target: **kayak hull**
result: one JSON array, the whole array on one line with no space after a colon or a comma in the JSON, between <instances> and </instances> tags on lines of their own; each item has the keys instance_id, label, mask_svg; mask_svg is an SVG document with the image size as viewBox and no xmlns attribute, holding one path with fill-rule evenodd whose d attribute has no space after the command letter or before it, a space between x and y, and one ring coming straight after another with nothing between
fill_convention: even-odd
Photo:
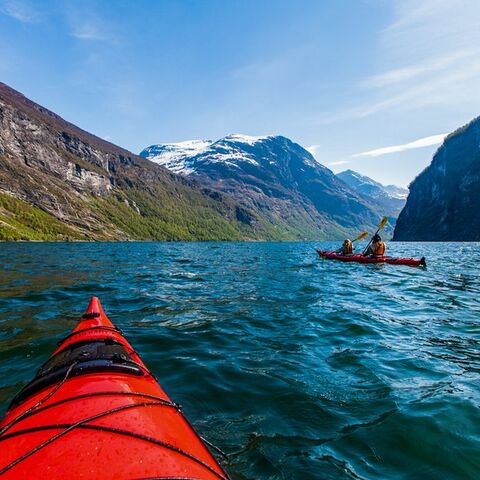
<instances>
[{"instance_id":1,"label":"kayak hull","mask_svg":"<svg viewBox=\"0 0 480 480\"><path fill-rule=\"evenodd\" d=\"M386 256L377 257L369 256L364 256L360 254L345 255L339 254L334 251L316 250L320 257L324 259L335 260L343 262L352 262L366 264L379 264L404 265L416 267L426 266L426 262L424 256L420 259L408 258L398 258Z\"/></svg>"},{"instance_id":2,"label":"kayak hull","mask_svg":"<svg viewBox=\"0 0 480 480\"><path fill-rule=\"evenodd\" d=\"M98 300L94 296L83 319L69 336L62 342L34 379L14 399L0 425L0 475L2 479L34 478L131 479L149 478L228 479L227 475L182 413L180 406L172 402L132 347L106 316Z\"/></svg>"}]
</instances>

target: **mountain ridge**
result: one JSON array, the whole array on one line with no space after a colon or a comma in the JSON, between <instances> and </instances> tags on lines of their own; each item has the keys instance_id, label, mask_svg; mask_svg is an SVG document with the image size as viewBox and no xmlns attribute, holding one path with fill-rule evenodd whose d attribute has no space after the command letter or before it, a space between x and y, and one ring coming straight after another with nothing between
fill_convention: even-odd
<instances>
[{"instance_id":1,"label":"mountain ridge","mask_svg":"<svg viewBox=\"0 0 480 480\"><path fill-rule=\"evenodd\" d=\"M337 174L337 177L346 183L359 194L376 203L381 207L386 215L397 218L404 206L408 195L408 190L402 188L395 185L384 185L372 179L353 170L349 169Z\"/></svg>"},{"instance_id":2,"label":"mountain ridge","mask_svg":"<svg viewBox=\"0 0 480 480\"><path fill-rule=\"evenodd\" d=\"M254 136L231 134L214 141L192 141L152 145L141 151L141 155L212 188L223 191L274 223L279 221L288 228L299 229L299 223L303 223L302 235L308 238L339 238L361 228L372 228L378 221L378 214L373 205L352 190L326 167L322 165L303 147L282 135ZM192 153L188 150L194 142L199 148Z\"/></svg>"},{"instance_id":3,"label":"mountain ridge","mask_svg":"<svg viewBox=\"0 0 480 480\"><path fill-rule=\"evenodd\" d=\"M5 84L0 82L0 239L8 240L25 239L52 240L124 240L133 239L148 240L213 240L277 238L273 226L226 195L209 189L174 173L124 149L79 128Z\"/></svg>"}]
</instances>

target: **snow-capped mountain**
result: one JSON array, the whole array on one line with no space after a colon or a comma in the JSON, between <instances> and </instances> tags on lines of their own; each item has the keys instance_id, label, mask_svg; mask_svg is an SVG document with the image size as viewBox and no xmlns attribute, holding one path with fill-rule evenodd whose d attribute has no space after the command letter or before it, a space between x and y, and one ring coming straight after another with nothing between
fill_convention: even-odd
<instances>
[{"instance_id":1,"label":"snow-capped mountain","mask_svg":"<svg viewBox=\"0 0 480 480\"><path fill-rule=\"evenodd\" d=\"M1 82L0 83L0 246L2 240L168 240L203 240L282 239L268 222L227 195L212 191L197 183L174 174L166 169L81 129Z\"/></svg>"},{"instance_id":2,"label":"snow-capped mountain","mask_svg":"<svg viewBox=\"0 0 480 480\"><path fill-rule=\"evenodd\" d=\"M174 172L189 175L201 169L201 165L208 163L221 163L232 166L238 166L243 163L248 163L259 166L262 160L259 155L270 165L275 163L271 157L271 153L264 148L268 141L280 137L270 136L250 136L239 134L231 134L215 142L207 140L192 140L175 143L153 145L143 150L140 155L154 162L162 165ZM305 159L306 163L311 162L316 163L312 156L312 159Z\"/></svg>"},{"instance_id":3,"label":"snow-capped mountain","mask_svg":"<svg viewBox=\"0 0 480 480\"><path fill-rule=\"evenodd\" d=\"M366 176L360 174L352 170L347 170L336 175L351 188L371 202L376 204L381 208L383 208L386 214L392 216L397 217L404 206L408 195L408 190L394 185L385 186Z\"/></svg>"},{"instance_id":4,"label":"snow-capped mountain","mask_svg":"<svg viewBox=\"0 0 480 480\"><path fill-rule=\"evenodd\" d=\"M209 147L213 142L209 140L191 140L177 143L173 143L154 145L143 150L140 155L164 166L175 173L187 175L194 172L193 171L186 162L187 159L200 153Z\"/></svg>"},{"instance_id":5,"label":"snow-capped mountain","mask_svg":"<svg viewBox=\"0 0 480 480\"><path fill-rule=\"evenodd\" d=\"M378 214L370 203L340 180L327 168L317 162L307 150L283 136L264 136L256 137L238 134L233 134L212 142L199 140L170 144L153 145L142 151L140 155L164 166L173 171L195 179L209 187L228 193L248 207L260 213L278 227L290 233L295 232L298 238L340 237L351 230L372 226L378 222Z\"/></svg>"}]
</instances>

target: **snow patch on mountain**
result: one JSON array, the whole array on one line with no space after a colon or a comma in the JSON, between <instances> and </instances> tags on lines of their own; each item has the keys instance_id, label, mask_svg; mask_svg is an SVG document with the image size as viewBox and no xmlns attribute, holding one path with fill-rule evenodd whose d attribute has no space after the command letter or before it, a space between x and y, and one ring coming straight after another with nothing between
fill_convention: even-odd
<instances>
[{"instance_id":1,"label":"snow patch on mountain","mask_svg":"<svg viewBox=\"0 0 480 480\"><path fill-rule=\"evenodd\" d=\"M170 143L153 145L143 150L140 155L167 168L175 173L179 174L188 175L195 171L188 160L189 157L193 157L205 151L213 142L210 140L189 140L176 143Z\"/></svg>"},{"instance_id":2,"label":"snow patch on mountain","mask_svg":"<svg viewBox=\"0 0 480 480\"><path fill-rule=\"evenodd\" d=\"M195 167L196 162L207 163L221 163L235 167L239 167L239 163L248 163L259 167L256 157L255 147L264 142L275 137L271 136L251 136L240 134L231 134L214 142L207 140L192 140L175 143L153 145L143 150L140 155L167 168L173 172L185 175L189 175L196 172Z\"/></svg>"},{"instance_id":3,"label":"snow patch on mountain","mask_svg":"<svg viewBox=\"0 0 480 480\"><path fill-rule=\"evenodd\" d=\"M387 196L401 200L406 200L409 191L395 185L390 185L386 186L368 177L349 169L336 175L357 191L362 191L369 194L373 197Z\"/></svg>"},{"instance_id":4,"label":"snow patch on mountain","mask_svg":"<svg viewBox=\"0 0 480 480\"><path fill-rule=\"evenodd\" d=\"M385 185L384 189L392 198L396 198L402 200L406 200L408 196L409 193L407 189L393 185Z\"/></svg>"},{"instance_id":5,"label":"snow patch on mountain","mask_svg":"<svg viewBox=\"0 0 480 480\"><path fill-rule=\"evenodd\" d=\"M385 186L378 182L372 179L352 170L347 170L336 175L351 188L359 194L363 196L370 201L372 201L382 208L386 214L397 217L404 205L409 192L404 188L393 185Z\"/></svg>"},{"instance_id":6,"label":"snow patch on mountain","mask_svg":"<svg viewBox=\"0 0 480 480\"><path fill-rule=\"evenodd\" d=\"M256 143L267 139L273 137L271 136L250 136L242 134L231 134L222 139L222 140L239 143L242 143L247 144L252 146L256 144Z\"/></svg>"}]
</instances>

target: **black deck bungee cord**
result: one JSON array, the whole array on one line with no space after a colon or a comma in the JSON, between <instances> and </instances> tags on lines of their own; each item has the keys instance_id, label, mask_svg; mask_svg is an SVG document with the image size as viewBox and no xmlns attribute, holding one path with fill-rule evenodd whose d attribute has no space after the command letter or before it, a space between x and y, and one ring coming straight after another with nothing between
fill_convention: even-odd
<instances>
[{"instance_id":1,"label":"black deck bungee cord","mask_svg":"<svg viewBox=\"0 0 480 480\"><path fill-rule=\"evenodd\" d=\"M0 475L2 475L15 466L38 451L65 435L76 428L95 430L118 434L131 437L149 442L166 448L182 455L197 463L210 471L221 480L228 480L228 478L218 472L208 464L187 452L166 442L144 435L116 428L97 425L86 425L86 423L109 415L117 412L126 410L131 408L163 405L163 403L157 402L143 402L139 403L127 405L114 408L86 418L72 424L54 424L35 427L17 431L0 437L0 442L27 433L32 433L44 430L57 429L65 429L51 437L19 457L4 467L0 471Z\"/></svg>"},{"instance_id":2,"label":"black deck bungee cord","mask_svg":"<svg viewBox=\"0 0 480 480\"><path fill-rule=\"evenodd\" d=\"M113 391L93 392L63 399L42 407L42 405L56 393L66 381L74 368L79 362L75 361L71 364L62 380L46 395L35 404L12 420L0 430L0 442L24 433L28 433L55 428L65 428L65 429L27 452L0 470L0 476L27 458L69 432L76 428L100 430L132 437L153 443L176 452L199 464L213 473L221 480L229 480L228 474L218 465L223 473L219 473L209 465L193 455L166 442L147 436L115 428L95 425L84 425L89 422L116 412L136 407L149 406L164 406L171 407L178 411L197 437L208 447L212 449L228 460L228 456L219 448L199 435L184 415L180 405L154 395L138 392ZM73 424L46 425L22 430L9 434L4 434L14 425L27 418L51 408L74 400L98 396L111 395L139 396L156 400L152 402L147 402L125 405L108 410L94 416L83 419ZM61 345L69 338L88 330L104 330L113 331L123 335L118 327L97 326L74 332L60 341L57 345ZM191 477L152 477L147 480L198 480ZM153 374L145 367L134 362L145 374L154 378Z\"/></svg>"},{"instance_id":3,"label":"black deck bungee cord","mask_svg":"<svg viewBox=\"0 0 480 480\"><path fill-rule=\"evenodd\" d=\"M168 401L158 396L145 393L122 391L101 391L99 392L93 392L70 397L63 399L42 407L38 406L49 398L46 398L36 404L37 408L33 409L32 407L15 418L0 431L0 441L4 433L14 425L23 420L53 407L76 400L99 396L111 396L109 395L122 396L143 397L156 400L165 406L171 407L180 412L182 412L182 405Z\"/></svg>"},{"instance_id":4,"label":"black deck bungee cord","mask_svg":"<svg viewBox=\"0 0 480 480\"><path fill-rule=\"evenodd\" d=\"M72 370L78 362L73 362L70 366L65 375L62 381L57 384L48 394L31 407L25 411L17 417L13 419L6 425L0 429L0 437L8 430L14 425L20 421L24 418L28 417L31 413L39 407L56 393L60 388L64 384Z\"/></svg>"}]
</instances>

